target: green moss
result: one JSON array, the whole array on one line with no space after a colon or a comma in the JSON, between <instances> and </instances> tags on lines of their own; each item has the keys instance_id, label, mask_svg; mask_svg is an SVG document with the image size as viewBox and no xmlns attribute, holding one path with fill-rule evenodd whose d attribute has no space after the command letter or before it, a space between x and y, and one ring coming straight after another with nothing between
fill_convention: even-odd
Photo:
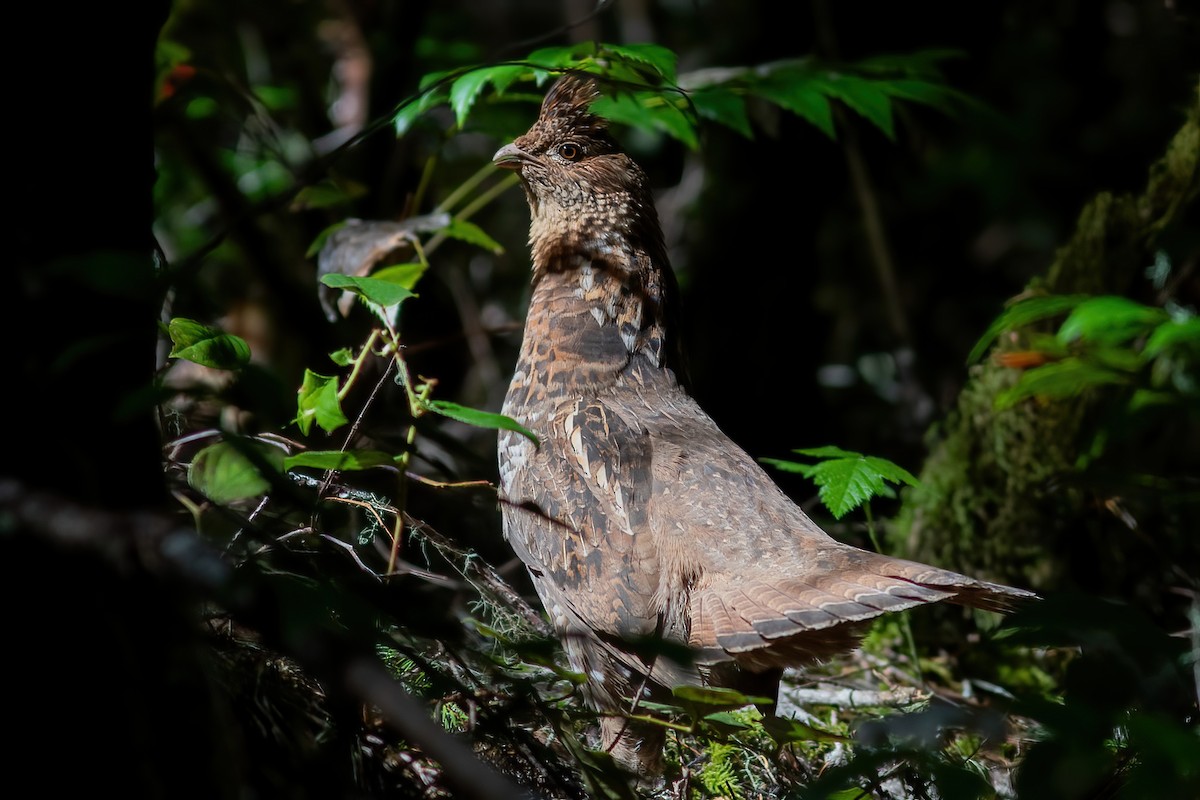
<instances>
[{"instance_id":1,"label":"green moss","mask_svg":"<svg viewBox=\"0 0 1200 800\"><path fill-rule=\"evenodd\" d=\"M1137 564L1122 557L1122 531L1103 502L1080 478L1083 457L1091 448L1109 392L1095 390L1053 403L1031 400L997 411L995 398L1015 382L1018 372L989 360L972 368L953 412L929 437L930 452L920 475L921 486L904 490L902 509L886 530L892 550L910 557L987 578L1037 588L1062 588L1080 584L1115 585L1131 578ZM1146 189L1139 196L1099 194L1082 210L1073 236L1057 253L1045 276L1030 283L1027 293L1078 294L1126 294L1153 260L1156 239L1195 200L1200 182L1200 98L1162 158L1150 168ZM1000 337L994 352L1020 350L1027 343L1022 335Z\"/></svg>"}]
</instances>

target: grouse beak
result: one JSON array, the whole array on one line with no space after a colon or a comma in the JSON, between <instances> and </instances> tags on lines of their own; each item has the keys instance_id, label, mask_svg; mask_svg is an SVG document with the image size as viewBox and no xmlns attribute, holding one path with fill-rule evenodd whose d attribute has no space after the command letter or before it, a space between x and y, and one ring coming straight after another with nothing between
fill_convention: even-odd
<instances>
[{"instance_id":1,"label":"grouse beak","mask_svg":"<svg viewBox=\"0 0 1200 800\"><path fill-rule=\"evenodd\" d=\"M497 166L504 169L519 170L529 158L529 155L518 147L513 142L500 148L495 154L493 158L493 163Z\"/></svg>"}]
</instances>

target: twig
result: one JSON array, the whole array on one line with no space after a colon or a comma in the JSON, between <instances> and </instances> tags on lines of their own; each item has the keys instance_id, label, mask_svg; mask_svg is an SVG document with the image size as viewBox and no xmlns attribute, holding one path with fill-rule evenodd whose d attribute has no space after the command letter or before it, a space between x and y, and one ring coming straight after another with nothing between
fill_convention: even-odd
<instances>
[{"instance_id":1,"label":"twig","mask_svg":"<svg viewBox=\"0 0 1200 800\"><path fill-rule=\"evenodd\" d=\"M929 695L915 688L901 687L890 690L868 690L845 687L819 686L814 688L788 687L784 686L782 690L790 702L798 706L815 705L849 708L880 707L903 707L927 699Z\"/></svg>"}]
</instances>

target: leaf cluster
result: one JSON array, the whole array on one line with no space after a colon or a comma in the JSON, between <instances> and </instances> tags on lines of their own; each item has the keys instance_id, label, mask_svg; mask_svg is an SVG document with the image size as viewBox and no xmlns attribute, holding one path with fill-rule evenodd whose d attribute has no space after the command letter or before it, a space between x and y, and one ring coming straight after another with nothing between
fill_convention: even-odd
<instances>
[{"instance_id":1,"label":"leaf cluster","mask_svg":"<svg viewBox=\"0 0 1200 800\"><path fill-rule=\"evenodd\" d=\"M1048 295L1024 298L1010 305L991 325L972 350L969 361L978 361L999 337L1019 331L1027 333L1020 349L1008 348L996 356L1005 366L1024 367L1016 384L997 397L997 407L1004 408L1030 398L1063 399L1102 386L1125 388L1129 409L1196 402L1200 395L1200 319L1189 309L1177 306L1170 308L1149 306L1121 296ZM1056 330L1045 334L1033 328L1035 324L1062 317Z\"/></svg>"},{"instance_id":2,"label":"leaf cluster","mask_svg":"<svg viewBox=\"0 0 1200 800\"><path fill-rule=\"evenodd\" d=\"M536 50L524 60L429 74L422 81L419 95L397 109L393 118L397 133L404 136L423 115L440 105L450 104L457 129L463 130L479 102L540 101L541 94L521 85L531 83L541 88L552 75L568 71L595 74L611 90L591 107L598 114L618 123L666 135L695 150L699 145L701 124L710 122L724 126L749 139L754 137L748 104L766 103L805 120L836 141L835 105L844 105L894 141L896 134L894 107L898 102L918 103L949 114L981 104L946 83L939 64L962 54L942 49L895 56L877 56L854 63L826 63L810 58L779 61L752 66L709 69L678 75L675 53L657 45L584 42L580 44Z\"/></svg>"}]
</instances>

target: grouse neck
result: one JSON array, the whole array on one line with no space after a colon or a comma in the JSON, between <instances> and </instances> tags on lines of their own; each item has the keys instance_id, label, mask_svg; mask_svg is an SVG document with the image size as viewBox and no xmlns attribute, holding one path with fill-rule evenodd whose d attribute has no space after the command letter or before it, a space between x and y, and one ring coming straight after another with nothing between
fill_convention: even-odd
<instances>
[{"instance_id":1,"label":"grouse neck","mask_svg":"<svg viewBox=\"0 0 1200 800\"><path fill-rule=\"evenodd\" d=\"M602 388L629 377L640 383L675 382L675 342L667 340L673 330L668 320L674 298L673 275L659 267L648 253L627 243L622 237L599 236L588 242L573 242L554 253L543 250L535 264L534 284L522 348L522 361L533 368L547 385L574 383L577 388Z\"/></svg>"}]
</instances>

